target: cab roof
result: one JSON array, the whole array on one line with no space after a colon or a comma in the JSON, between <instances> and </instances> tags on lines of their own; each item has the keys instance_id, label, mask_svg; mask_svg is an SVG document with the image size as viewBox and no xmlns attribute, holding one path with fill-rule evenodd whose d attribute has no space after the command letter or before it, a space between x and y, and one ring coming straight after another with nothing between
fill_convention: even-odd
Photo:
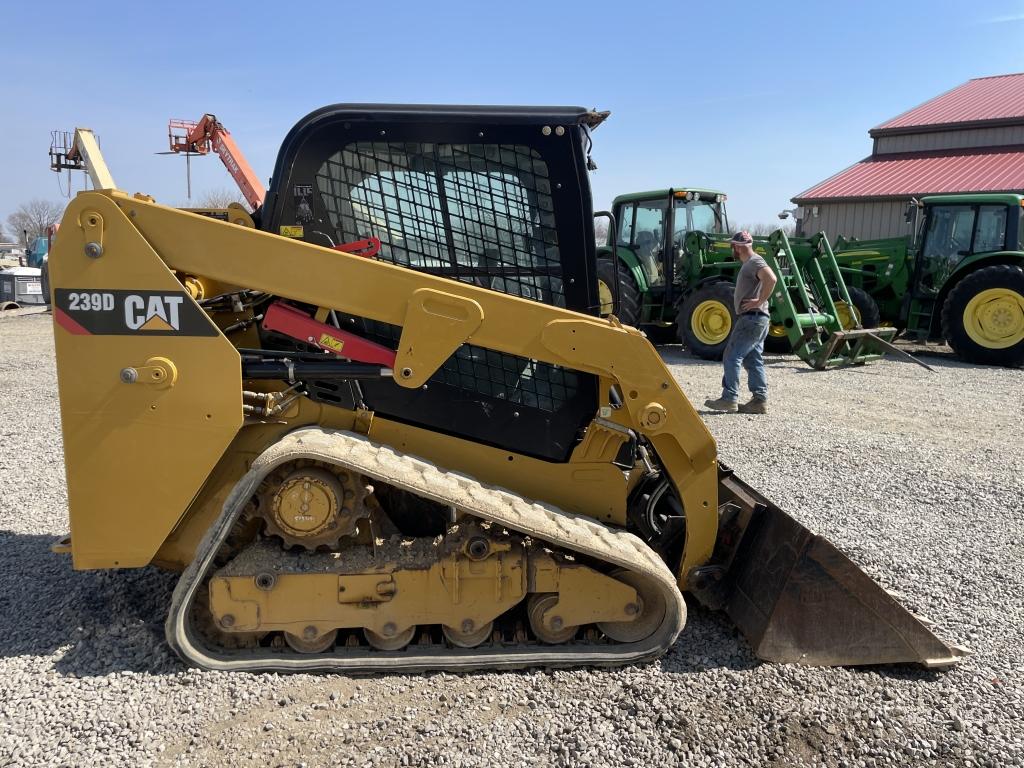
<instances>
[{"instance_id":1,"label":"cab roof","mask_svg":"<svg viewBox=\"0 0 1024 768\"><path fill-rule=\"evenodd\" d=\"M498 123L534 123L559 122L580 123L595 127L605 120L610 113L573 106L464 105L434 104L341 103L325 106L308 114L297 123L295 128L330 117L342 117L380 120L384 118L429 119L446 122L463 119L472 121L487 120Z\"/></svg>"},{"instance_id":2,"label":"cab roof","mask_svg":"<svg viewBox=\"0 0 1024 768\"><path fill-rule=\"evenodd\" d=\"M1014 206L1024 205L1024 195L1011 193L961 193L959 194L931 195L922 197L921 202L925 204L937 205L949 205L960 204L964 205L981 204L1002 204Z\"/></svg>"},{"instance_id":3,"label":"cab roof","mask_svg":"<svg viewBox=\"0 0 1024 768\"><path fill-rule=\"evenodd\" d=\"M614 199L613 204L655 199L663 199L677 192L695 192L700 194L702 198L705 194L713 198L718 195L726 196L724 192L708 188L692 186L681 186L679 187L648 191L623 194L618 196Z\"/></svg>"}]
</instances>

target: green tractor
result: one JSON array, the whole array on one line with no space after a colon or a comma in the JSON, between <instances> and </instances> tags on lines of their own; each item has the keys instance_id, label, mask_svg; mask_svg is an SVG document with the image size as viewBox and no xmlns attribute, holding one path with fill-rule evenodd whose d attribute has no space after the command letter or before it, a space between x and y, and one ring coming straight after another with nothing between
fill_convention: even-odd
<instances>
[{"instance_id":1,"label":"green tractor","mask_svg":"<svg viewBox=\"0 0 1024 768\"><path fill-rule=\"evenodd\" d=\"M614 199L606 244L598 249L597 275L602 314L615 314L623 323L643 327L653 341L681 340L698 357L720 360L732 328L734 279L741 264L732 257L724 193L708 189L678 188L622 195ZM770 237L755 237L754 250L763 256L781 280L771 303L772 326L766 346L770 351L793 351L815 368L867 362L879 356L879 341L891 338L895 331L877 329L878 309L870 295L857 288L847 289L824 234L804 239L789 239L779 231Z\"/></svg>"},{"instance_id":2,"label":"green tractor","mask_svg":"<svg viewBox=\"0 0 1024 768\"><path fill-rule=\"evenodd\" d=\"M724 193L709 189L678 188L620 195L614 199L606 245L598 248L597 272L599 296L603 315L614 313L624 324L644 327L656 341L666 341L674 338L679 303L692 289L688 275L683 275L686 236L694 230L714 234L727 234L729 230ZM708 312L708 326L714 328L713 334L727 337L731 324L731 314L727 308L723 314L716 308Z\"/></svg>"},{"instance_id":3,"label":"green tractor","mask_svg":"<svg viewBox=\"0 0 1024 768\"><path fill-rule=\"evenodd\" d=\"M920 341L947 341L961 359L974 363L1018 367L1024 365L1024 195L1013 194L962 194L925 197L908 208L908 221L918 220L915 236L865 241L838 239L834 254L847 285L870 294L876 300L882 320L902 330L905 337Z\"/></svg>"}]
</instances>

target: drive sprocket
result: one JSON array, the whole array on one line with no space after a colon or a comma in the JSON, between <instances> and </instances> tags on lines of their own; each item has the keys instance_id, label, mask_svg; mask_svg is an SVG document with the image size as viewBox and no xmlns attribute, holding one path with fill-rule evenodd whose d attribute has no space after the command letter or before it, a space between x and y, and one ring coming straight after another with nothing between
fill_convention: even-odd
<instances>
[{"instance_id":1,"label":"drive sprocket","mask_svg":"<svg viewBox=\"0 0 1024 768\"><path fill-rule=\"evenodd\" d=\"M254 514L264 521L266 534L280 537L286 546L300 546L308 550L314 550L322 546L334 547L342 537L355 535L359 521L370 516L373 504L368 500L374 489L359 475L338 467L329 467L309 462L298 462L282 468L268 477L261 487L259 502Z\"/></svg>"}]
</instances>

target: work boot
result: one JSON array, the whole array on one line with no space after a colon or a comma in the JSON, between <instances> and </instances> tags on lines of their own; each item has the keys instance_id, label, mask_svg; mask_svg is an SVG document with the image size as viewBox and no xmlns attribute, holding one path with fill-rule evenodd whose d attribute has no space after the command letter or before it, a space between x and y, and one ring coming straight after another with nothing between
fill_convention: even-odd
<instances>
[{"instance_id":1,"label":"work boot","mask_svg":"<svg viewBox=\"0 0 1024 768\"><path fill-rule=\"evenodd\" d=\"M754 397L749 402L738 405L738 412L746 414L768 414L768 404L767 400Z\"/></svg>"},{"instance_id":2,"label":"work boot","mask_svg":"<svg viewBox=\"0 0 1024 768\"><path fill-rule=\"evenodd\" d=\"M705 407L715 411L733 413L737 412L738 409L737 402L721 398L715 400L709 399L705 401Z\"/></svg>"}]
</instances>

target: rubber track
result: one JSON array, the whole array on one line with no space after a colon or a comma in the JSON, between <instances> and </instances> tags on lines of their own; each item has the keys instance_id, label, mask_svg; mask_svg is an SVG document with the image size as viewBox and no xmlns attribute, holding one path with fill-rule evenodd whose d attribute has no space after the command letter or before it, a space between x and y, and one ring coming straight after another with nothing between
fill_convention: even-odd
<instances>
[{"instance_id":1,"label":"rubber track","mask_svg":"<svg viewBox=\"0 0 1024 768\"><path fill-rule=\"evenodd\" d=\"M674 577L655 552L634 535L548 505L528 501L506 490L483 484L466 475L445 471L422 459L406 455L354 433L307 427L291 432L260 455L226 500L223 512L204 537L175 588L165 628L168 644L188 663L210 670L294 672L331 671L351 673L402 672L437 670L462 671L534 667L614 666L649 661L661 655L673 644L685 624L686 607ZM572 642L564 645L486 645L471 649L450 649L441 645L423 646L411 645L401 651L385 652L367 648L338 649L334 654L302 655L286 649L225 649L208 647L189 622L193 598L214 566L213 558L263 478L281 464L299 459L310 459L335 464L554 545L640 573L662 588L667 613L661 626L646 640L629 644Z\"/></svg>"}]
</instances>

